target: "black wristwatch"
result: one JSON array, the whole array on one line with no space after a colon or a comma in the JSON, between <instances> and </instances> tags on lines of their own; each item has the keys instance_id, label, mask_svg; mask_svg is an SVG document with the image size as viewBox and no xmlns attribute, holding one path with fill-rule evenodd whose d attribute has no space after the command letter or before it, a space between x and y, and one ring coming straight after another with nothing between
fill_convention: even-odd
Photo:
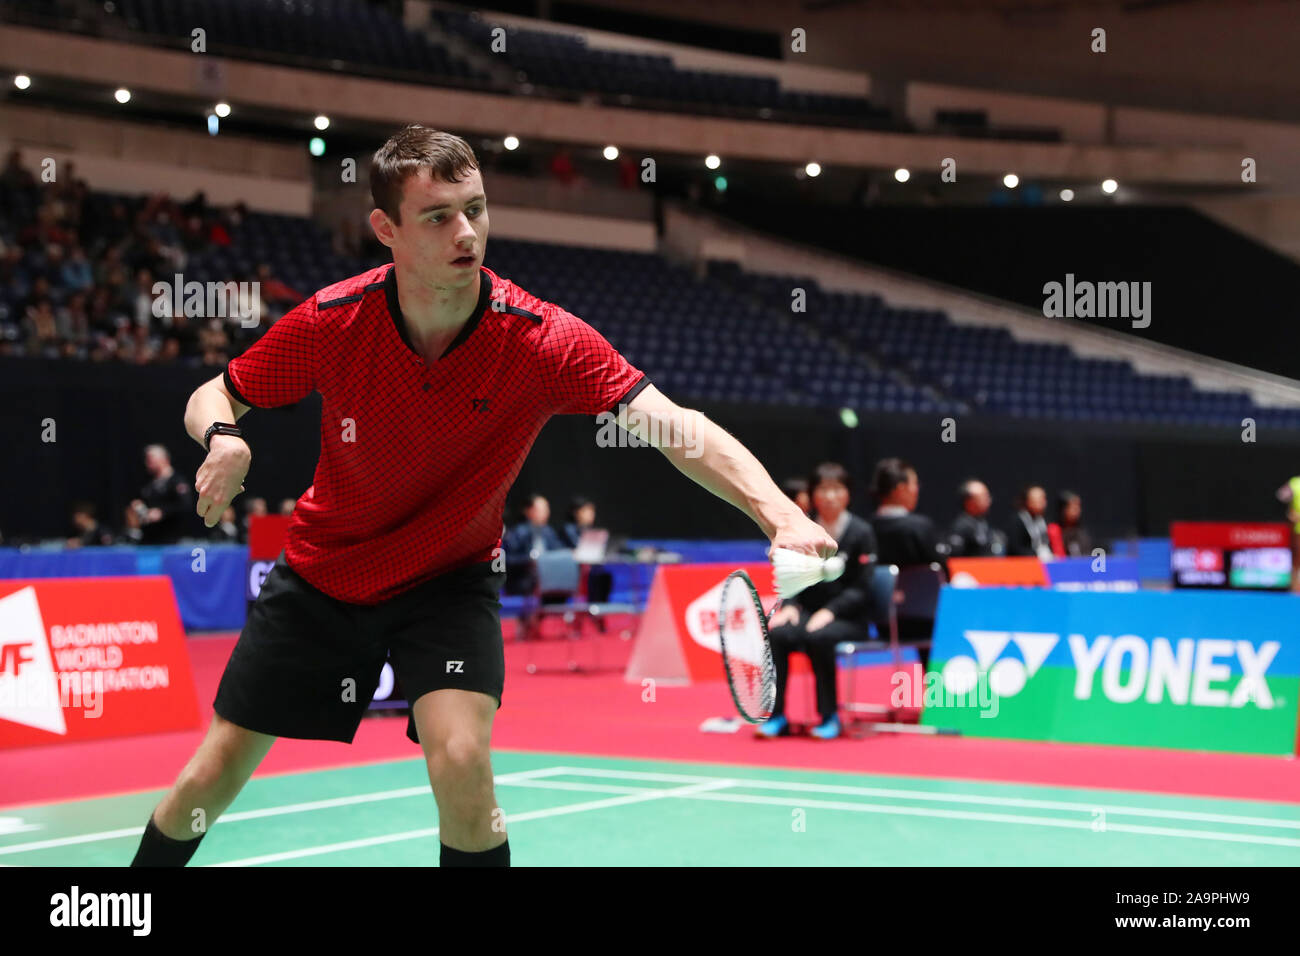
<instances>
[{"instance_id":1,"label":"black wristwatch","mask_svg":"<svg viewBox=\"0 0 1300 956\"><path fill-rule=\"evenodd\" d=\"M210 439L215 435L228 435L244 439L242 431L236 425L229 423L216 422L209 426L204 435L204 441L205 449L210 450Z\"/></svg>"}]
</instances>

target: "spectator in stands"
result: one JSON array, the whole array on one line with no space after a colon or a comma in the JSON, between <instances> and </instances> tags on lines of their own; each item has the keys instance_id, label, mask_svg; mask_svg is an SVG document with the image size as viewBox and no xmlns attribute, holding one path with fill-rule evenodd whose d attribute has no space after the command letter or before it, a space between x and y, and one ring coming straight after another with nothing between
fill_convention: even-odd
<instances>
[{"instance_id":1,"label":"spectator in stands","mask_svg":"<svg viewBox=\"0 0 1300 956\"><path fill-rule=\"evenodd\" d=\"M27 354L34 356L49 357L57 357L58 339L56 318L49 298L27 307L22 324L25 337Z\"/></svg>"},{"instance_id":2,"label":"spectator in stands","mask_svg":"<svg viewBox=\"0 0 1300 956\"><path fill-rule=\"evenodd\" d=\"M1046 508L1046 492L1040 485L1029 485L1024 488L1017 500L1018 512L1008 534L1008 554L1014 556L1036 556L1041 560L1050 561L1053 557L1046 521L1043 516Z\"/></svg>"},{"instance_id":3,"label":"spectator in stands","mask_svg":"<svg viewBox=\"0 0 1300 956\"><path fill-rule=\"evenodd\" d=\"M525 497L522 510L522 520L509 530L503 542L506 568L505 594L533 594L537 584L533 562L543 551L563 548L564 544L554 530L549 525L550 512L548 500L540 494L532 493Z\"/></svg>"},{"instance_id":4,"label":"spectator in stands","mask_svg":"<svg viewBox=\"0 0 1300 956\"><path fill-rule=\"evenodd\" d=\"M876 464L871 490L879 505L871 521L878 545L878 556L881 563L902 566L944 563L945 559L937 531L931 519L915 512L919 498L919 478L914 468L907 461L897 458L885 458Z\"/></svg>"},{"instance_id":5,"label":"spectator in stands","mask_svg":"<svg viewBox=\"0 0 1300 956\"><path fill-rule=\"evenodd\" d=\"M283 516L291 516L296 508L297 499L285 497L280 503L279 508L279 514Z\"/></svg>"},{"instance_id":6,"label":"spectator in stands","mask_svg":"<svg viewBox=\"0 0 1300 956\"><path fill-rule=\"evenodd\" d=\"M758 728L759 737L785 736L790 730L784 713L790 654L796 650L808 654L815 676L817 708L822 722L810 732L819 739L833 739L841 733L838 711L835 646L841 641L864 639L871 608L870 578L877 549L871 526L864 520L848 511L850 478L840 464L826 461L817 467L809 483L815 518L838 543L838 554L845 559L845 571L837 580L815 584L784 603L769 622L771 648L778 682L773 716Z\"/></svg>"},{"instance_id":7,"label":"spectator in stands","mask_svg":"<svg viewBox=\"0 0 1300 956\"><path fill-rule=\"evenodd\" d=\"M35 180L31 172L22 165L21 152L17 149L12 149L7 157L4 169L0 174L0 186L16 189L35 189Z\"/></svg>"},{"instance_id":8,"label":"spectator in stands","mask_svg":"<svg viewBox=\"0 0 1300 956\"><path fill-rule=\"evenodd\" d=\"M625 153L621 153L618 160L618 183L620 188L626 190L637 190L640 185L640 169L636 161Z\"/></svg>"},{"instance_id":9,"label":"spectator in stands","mask_svg":"<svg viewBox=\"0 0 1300 956\"><path fill-rule=\"evenodd\" d=\"M61 284L71 290L84 292L92 287L94 283L94 272L90 262L86 256L84 249L79 245L74 245L62 264L60 276Z\"/></svg>"},{"instance_id":10,"label":"spectator in stands","mask_svg":"<svg viewBox=\"0 0 1300 956\"><path fill-rule=\"evenodd\" d=\"M268 264L262 263L257 267L256 277L263 300L276 309L282 312L292 308L302 302L307 297L274 276Z\"/></svg>"},{"instance_id":11,"label":"spectator in stands","mask_svg":"<svg viewBox=\"0 0 1300 956\"><path fill-rule=\"evenodd\" d=\"M810 514L811 500L808 488L808 482L803 478L791 477L782 482L781 488L787 495L800 509L805 514Z\"/></svg>"},{"instance_id":12,"label":"spectator in stands","mask_svg":"<svg viewBox=\"0 0 1300 956\"><path fill-rule=\"evenodd\" d=\"M549 166L551 176L565 186L571 186L579 179L568 148L562 146L552 156Z\"/></svg>"},{"instance_id":13,"label":"spectator in stands","mask_svg":"<svg viewBox=\"0 0 1300 956\"><path fill-rule=\"evenodd\" d=\"M950 529L948 537L949 556L974 557L1000 556L1006 553L1006 539L1003 533L991 527L988 516L992 500L990 492L984 483L976 479L969 479L959 486L959 498L962 511Z\"/></svg>"},{"instance_id":14,"label":"spectator in stands","mask_svg":"<svg viewBox=\"0 0 1300 956\"><path fill-rule=\"evenodd\" d=\"M163 445L155 444L145 448L145 466L152 479L142 488L140 496L131 502L128 510L133 511L138 518L141 532L141 544L169 544L177 542L184 536L187 526L187 518L193 518L195 505L193 489L172 467L169 453Z\"/></svg>"},{"instance_id":15,"label":"spectator in stands","mask_svg":"<svg viewBox=\"0 0 1300 956\"><path fill-rule=\"evenodd\" d=\"M73 536L67 539L66 544L67 548L77 548L85 546L107 546L114 543L114 537L111 530L102 525L97 519L95 506L90 501L80 500L74 502L71 519L75 531Z\"/></svg>"},{"instance_id":16,"label":"spectator in stands","mask_svg":"<svg viewBox=\"0 0 1300 956\"><path fill-rule=\"evenodd\" d=\"M138 328L150 329L154 323L153 308L155 296L152 290L154 282L152 273L146 269L139 269L136 274L135 288L132 297L132 305L131 314L134 325Z\"/></svg>"},{"instance_id":17,"label":"spectator in stands","mask_svg":"<svg viewBox=\"0 0 1300 956\"><path fill-rule=\"evenodd\" d=\"M229 361L229 351L230 341L220 319L214 318L209 320L198 330L198 341L202 357L202 365L210 367L224 367Z\"/></svg>"},{"instance_id":18,"label":"spectator in stands","mask_svg":"<svg viewBox=\"0 0 1300 956\"><path fill-rule=\"evenodd\" d=\"M1082 556L1089 555L1092 549L1090 535L1080 523L1082 510L1080 495L1070 491L1062 491L1058 497L1058 521L1048 525L1049 544L1055 557Z\"/></svg>"},{"instance_id":19,"label":"spectator in stands","mask_svg":"<svg viewBox=\"0 0 1300 956\"><path fill-rule=\"evenodd\" d=\"M55 313L58 337L62 343L82 345L88 341L90 336L90 325L87 308L87 299L85 291L78 291L70 295L63 305L56 309Z\"/></svg>"}]
</instances>

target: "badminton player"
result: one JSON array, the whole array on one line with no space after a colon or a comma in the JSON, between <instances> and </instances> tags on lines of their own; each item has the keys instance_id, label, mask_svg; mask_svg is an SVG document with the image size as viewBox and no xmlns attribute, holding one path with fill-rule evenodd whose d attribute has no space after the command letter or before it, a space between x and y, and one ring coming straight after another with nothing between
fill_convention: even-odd
<instances>
[{"instance_id":1,"label":"badminton player","mask_svg":"<svg viewBox=\"0 0 1300 956\"><path fill-rule=\"evenodd\" d=\"M774 545L829 556L836 541L784 496L753 455L718 425L670 401L586 322L482 267L490 220L478 163L467 142L444 132L412 125L393 136L373 157L371 226L394 262L322 289L274 323L251 347L190 397L185 414L186 431L208 451L196 477L197 513L211 528L243 486L257 447L235 424L248 410L291 405L315 390L322 395L320 456L313 484L296 504L284 549L260 592L221 679L207 736L150 817L133 866L179 866L188 863L205 832L235 798L277 737L352 741L388 657L412 707L407 733L423 750L438 811L441 865L509 866L509 844L493 788L489 737L504 685L504 652L499 618L500 538L505 499L537 434L551 415L630 411L628 430L656 446L685 475L749 515Z\"/></svg>"}]
</instances>

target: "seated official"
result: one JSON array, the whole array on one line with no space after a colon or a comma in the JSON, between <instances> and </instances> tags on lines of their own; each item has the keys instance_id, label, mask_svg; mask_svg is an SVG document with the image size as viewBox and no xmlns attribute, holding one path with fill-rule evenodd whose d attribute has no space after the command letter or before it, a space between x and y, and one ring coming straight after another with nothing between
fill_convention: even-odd
<instances>
[{"instance_id":1,"label":"seated official","mask_svg":"<svg viewBox=\"0 0 1300 956\"><path fill-rule=\"evenodd\" d=\"M1008 554L1014 556L1035 556L1044 561L1051 561L1054 557L1044 514L1047 500L1045 491L1041 486L1029 485L1022 491L1017 502L1019 509L1008 533Z\"/></svg>"},{"instance_id":2,"label":"seated official","mask_svg":"<svg viewBox=\"0 0 1300 956\"><path fill-rule=\"evenodd\" d=\"M75 532L74 536L68 538L65 543L67 548L76 548L86 546L107 546L115 543L112 531L97 520L95 505L88 501L80 500L74 503L72 514L72 524Z\"/></svg>"},{"instance_id":3,"label":"seated official","mask_svg":"<svg viewBox=\"0 0 1300 956\"><path fill-rule=\"evenodd\" d=\"M562 531L561 538L566 547L576 549L584 531L595 530L596 506L592 500L580 495L575 497L570 501L569 518ZM593 565L587 569L586 586L586 597L589 602L600 604L608 602L612 591L613 574L604 566ZM599 630L604 630L604 619L599 617L596 622Z\"/></svg>"},{"instance_id":4,"label":"seated official","mask_svg":"<svg viewBox=\"0 0 1300 956\"><path fill-rule=\"evenodd\" d=\"M769 635L776 676L776 695L773 716L757 728L761 738L788 734L788 721L784 714L790 654L796 650L808 654L815 677L817 708L822 722L810 732L816 737L830 740L842 733L838 712L835 646L842 641L865 639L872 609L870 584L876 542L870 524L846 510L849 503L849 476L841 465L828 462L818 466L810 483L814 517L838 543L838 554L845 559L845 570L837 580L815 584L784 603L769 620Z\"/></svg>"},{"instance_id":5,"label":"seated official","mask_svg":"<svg viewBox=\"0 0 1300 956\"><path fill-rule=\"evenodd\" d=\"M538 588L534 561L544 551L564 548L564 543L548 523L550 515L549 502L544 496L534 493L525 497L522 511L523 519L508 530L503 540L503 549L506 561L506 577L504 593L514 595L531 595Z\"/></svg>"},{"instance_id":6,"label":"seated official","mask_svg":"<svg viewBox=\"0 0 1300 956\"><path fill-rule=\"evenodd\" d=\"M919 499L920 486L917 472L908 462L897 458L886 458L877 464L872 483L872 491L879 505L870 520L876 536L878 562L903 567L911 565L945 564L946 559L933 520L915 512Z\"/></svg>"},{"instance_id":7,"label":"seated official","mask_svg":"<svg viewBox=\"0 0 1300 956\"><path fill-rule=\"evenodd\" d=\"M1062 491L1058 497L1058 521L1050 524L1048 528L1049 542L1054 555L1058 557L1070 557L1089 556L1092 551L1091 534L1081 525L1082 507L1080 495L1070 491Z\"/></svg>"},{"instance_id":8,"label":"seated official","mask_svg":"<svg viewBox=\"0 0 1300 956\"><path fill-rule=\"evenodd\" d=\"M949 557L984 557L1001 556L1006 553L1006 539L1002 532L992 527L988 519L992 498L987 486L982 482L972 479L962 483L959 489L959 499L962 512L953 523L948 533Z\"/></svg>"},{"instance_id":9,"label":"seated official","mask_svg":"<svg viewBox=\"0 0 1300 956\"><path fill-rule=\"evenodd\" d=\"M880 564L892 564L901 568L939 564L946 571L946 544L941 544L936 527L930 518L915 512L919 500L920 484L916 470L906 460L890 458L878 462L871 487L879 506L870 521L877 538L877 556ZM918 654L924 667L928 662L928 640L933 634L934 618L907 616L900 613L896 619L900 641L920 643Z\"/></svg>"}]
</instances>

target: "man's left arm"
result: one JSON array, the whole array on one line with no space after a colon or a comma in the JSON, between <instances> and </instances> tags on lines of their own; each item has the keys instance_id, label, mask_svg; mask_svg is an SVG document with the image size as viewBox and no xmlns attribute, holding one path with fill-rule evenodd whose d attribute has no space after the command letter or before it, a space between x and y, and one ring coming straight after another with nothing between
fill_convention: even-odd
<instances>
[{"instance_id":1,"label":"man's left arm","mask_svg":"<svg viewBox=\"0 0 1300 956\"><path fill-rule=\"evenodd\" d=\"M658 448L683 474L748 515L771 541L772 546L828 557L837 551L836 541L822 527L802 513L790 498L781 491L757 459L739 441L700 412L677 405L649 384L632 399L618 423L631 433Z\"/></svg>"}]
</instances>

